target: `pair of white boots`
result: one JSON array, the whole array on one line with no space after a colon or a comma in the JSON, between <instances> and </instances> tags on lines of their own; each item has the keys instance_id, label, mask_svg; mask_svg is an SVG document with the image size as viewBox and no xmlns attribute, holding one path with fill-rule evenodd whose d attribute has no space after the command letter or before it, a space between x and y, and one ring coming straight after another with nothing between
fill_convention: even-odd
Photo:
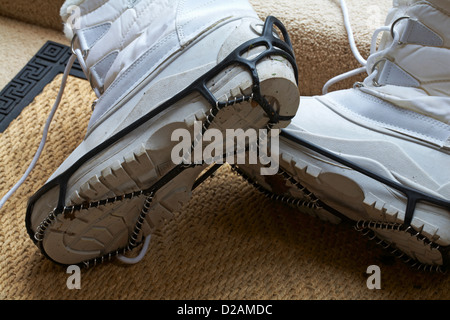
<instances>
[{"instance_id":1,"label":"pair of white boots","mask_svg":"<svg viewBox=\"0 0 450 320\"><path fill-rule=\"evenodd\" d=\"M187 202L199 176L209 167L205 162L174 164L172 151L179 141L172 139L174 130L183 129L196 141L195 124L201 121L203 138L212 130L225 134L231 129L253 130L281 128L278 163L281 168L276 176L260 175L261 165L242 164L234 168L269 192L292 203L306 205L311 213L331 222L349 221L419 264L439 268L450 265L450 0L394 1L381 41L364 64L368 77L352 89L328 93L318 97L299 97L296 64L288 34L281 22L271 16L263 23L246 0L216 1L196 0L158 1L92 0L66 2L61 11L74 52L98 96L85 139L29 202L26 218L28 233L47 257L60 264L93 264L117 257L126 262L137 262L143 257L129 258L124 254L141 245L147 246L152 232Z\"/></svg>"}]
</instances>

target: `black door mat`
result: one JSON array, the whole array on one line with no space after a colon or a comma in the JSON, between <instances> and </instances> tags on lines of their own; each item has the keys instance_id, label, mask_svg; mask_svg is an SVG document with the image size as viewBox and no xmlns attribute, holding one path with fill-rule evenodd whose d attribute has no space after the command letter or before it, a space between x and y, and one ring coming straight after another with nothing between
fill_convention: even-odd
<instances>
[{"instance_id":1,"label":"black door mat","mask_svg":"<svg viewBox=\"0 0 450 320\"><path fill-rule=\"evenodd\" d=\"M47 41L37 53L4 89L0 93L0 133L4 132L12 121L17 117L26 106L30 104L39 93L59 74L63 72L72 52L70 47L53 41ZM77 60L71 70L70 75L84 79L86 78Z\"/></svg>"}]
</instances>

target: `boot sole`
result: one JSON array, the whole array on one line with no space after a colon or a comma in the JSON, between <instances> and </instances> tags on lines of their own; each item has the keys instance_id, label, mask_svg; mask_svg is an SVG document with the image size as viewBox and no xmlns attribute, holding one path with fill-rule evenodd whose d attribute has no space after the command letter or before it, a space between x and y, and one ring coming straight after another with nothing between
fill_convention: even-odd
<instances>
[{"instance_id":1,"label":"boot sole","mask_svg":"<svg viewBox=\"0 0 450 320\"><path fill-rule=\"evenodd\" d=\"M248 181L257 181L257 185L267 196L284 202L322 220L337 224L343 222L349 222L355 226L356 230L360 231L392 253L414 267L432 270L445 270L450 264L450 246L441 235L444 230L440 229L438 225L445 225L438 219L445 219L449 208L435 206L426 204L419 204L416 208L415 216L408 227L404 227L406 202L405 196L399 192L339 163L326 158L322 155L303 147L295 147L296 141L290 143L288 134L286 139L280 138L280 164L281 172L278 178L283 181L265 181L257 174L258 166L239 166L238 172L244 175ZM319 198L326 207L320 206Z\"/></svg>"},{"instance_id":2,"label":"boot sole","mask_svg":"<svg viewBox=\"0 0 450 320\"><path fill-rule=\"evenodd\" d=\"M193 134L195 121L206 121L212 106L200 94L196 93L188 96L157 115L151 121L135 130L110 147L95 156L71 177L68 183L71 187L66 192L68 200L60 214L54 214L53 210L57 207L61 186L56 186L31 203L27 217L30 231L46 256L55 262L65 265L79 264L90 265L106 260L129 251L146 237L160 227L162 223L174 217L190 199L193 185L197 177L208 165L203 165L187 169L167 181L161 182L176 167L170 156L175 143L169 140L174 129L185 129ZM214 79L214 85L208 89L221 101L219 97L229 97L226 101L227 107L220 111L214 119L211 128L216 128L224 133L226 129L264 128L270 122L267 114L250 98L253 87L251 75L241 66L226 69ZM285 59L268 57L256 65L261 80L260 87L267 100L278 109L279 113L294 115L298 106L298 90L291 65ZM288 126L289 121L281 121L278 126L283 127ZM146 193L141 190L149 190L158 185L154 192ZM131 235L135 237L133 247L129 244Z\"/></svg>"}]
</instances>

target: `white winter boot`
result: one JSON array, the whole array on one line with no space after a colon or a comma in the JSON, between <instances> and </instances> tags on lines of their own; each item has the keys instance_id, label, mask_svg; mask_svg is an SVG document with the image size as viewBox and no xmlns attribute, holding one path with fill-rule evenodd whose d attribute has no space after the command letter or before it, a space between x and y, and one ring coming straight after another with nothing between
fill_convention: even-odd
<instances>
[{"instance_id":1,"label":"white winter boot","mask_svg":"<svg viewBox=\"0 0 450 320\"><path fill-rule=\"evenodd\" d=\"M178 141L172 141L172 133L179 128L193 135L195 121L201 121L203 131L213 128L223 133L227 129L256 129L275 126L285 127L297 111L299 100L295 59L287 33L280 21L270 16L263 24L246 0L219 1L191 0L168 1L162 0L92 0L66 2L61 10L67 35L72 37L73 50L98 97L85 139L56 171L48 181L29 201L26 222L29 234L47 257L60 264L93 264L115 257L127 262L134 262L123 254L142 244L148 244L149 235L165 220L170 218L189 200L196 178L208 165L201 163L190 165L175 163L170 155Z\"/></svg>"},{"instance_id":2,"label":"white winter boot","mask_svg":"<svg viewBox=\"0 0 450 320\"><path fill-rule=\"evenodd\" d=\"M385 33L377 51L374 45L371 54L364 67L369 75L363 83L357 83L353 89L337 91L315 97L301 97L299 111L289 127L282 132L280 144L282 177L287 180L283 190L273 183L276 178L258 176L255 167L241 166L239 170L271 192L278 193L280 198L314 209L313 213L326 220L337 222L344 220L357 221L356 228L378 238L381 245L393 248L407 260L418 266L432 266L437 267L450 265L450 0L411 1L397 0L387 18L387 26L377 30Z\"/></svg>"}]
</instances>

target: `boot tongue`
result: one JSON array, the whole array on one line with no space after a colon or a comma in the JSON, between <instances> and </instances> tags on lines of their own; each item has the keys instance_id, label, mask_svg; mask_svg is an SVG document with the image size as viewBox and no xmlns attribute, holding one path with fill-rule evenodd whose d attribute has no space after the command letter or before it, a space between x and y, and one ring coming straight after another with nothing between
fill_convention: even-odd
<instances>
[{"instance_id":1,"label":"boot tongue","mask_svg":"<svg viewBox=\"0 0 450 320\"><path fill-rule=\"evenodd\" d=\"M395 43L389 31L384 33L378 48L378 53L368 60L368 71L374 67L378 70L374 77L370 75L364 82L365 86L362 90L399 106L428 116L445 123L450 124L450 76L448 72L448 62L450 58L450 36L448 32L450 28L450 19L444 12L426 2L417 0L395 0L393 8L389 11L386 21L387 26L395 25L394 31L397 35ZM445 3L448 8L450 3L439 0L433 0L433 3Z\"/></svg>"},{"instance_id":2,"label":"boot tongue","mask_svg":"<svg viewBox=\"0 0 450 320\"><path fill-rule=\"evenodd\" d=\"M391 26L396 21L401 18L408 16L408 9L411 5L422 0L393 0L393 7L389 11L386 18L385 23L386 26ZM382 37L379 46L379 50L382 50L391 45L393 40L390 34L386 33Z\"/></svg>"},{"instance_id":3,"label":"boot tongue","mask_svg":"<svg viewBox=\"0 0 450 320\"><path fill-rule=\"evenodd\" d=\"M406 4L407 0L394 0L394 2L393 7L389 10L385 23L386 26L390 26L393 23L398 19L406 14L406 9L407 5ZM379 50L383 50L385 49L392 44L392 40L393 40L390 34L386 33L384 33L381 39L380 43L378 47Z\"/></svg>"}]
</instances>

